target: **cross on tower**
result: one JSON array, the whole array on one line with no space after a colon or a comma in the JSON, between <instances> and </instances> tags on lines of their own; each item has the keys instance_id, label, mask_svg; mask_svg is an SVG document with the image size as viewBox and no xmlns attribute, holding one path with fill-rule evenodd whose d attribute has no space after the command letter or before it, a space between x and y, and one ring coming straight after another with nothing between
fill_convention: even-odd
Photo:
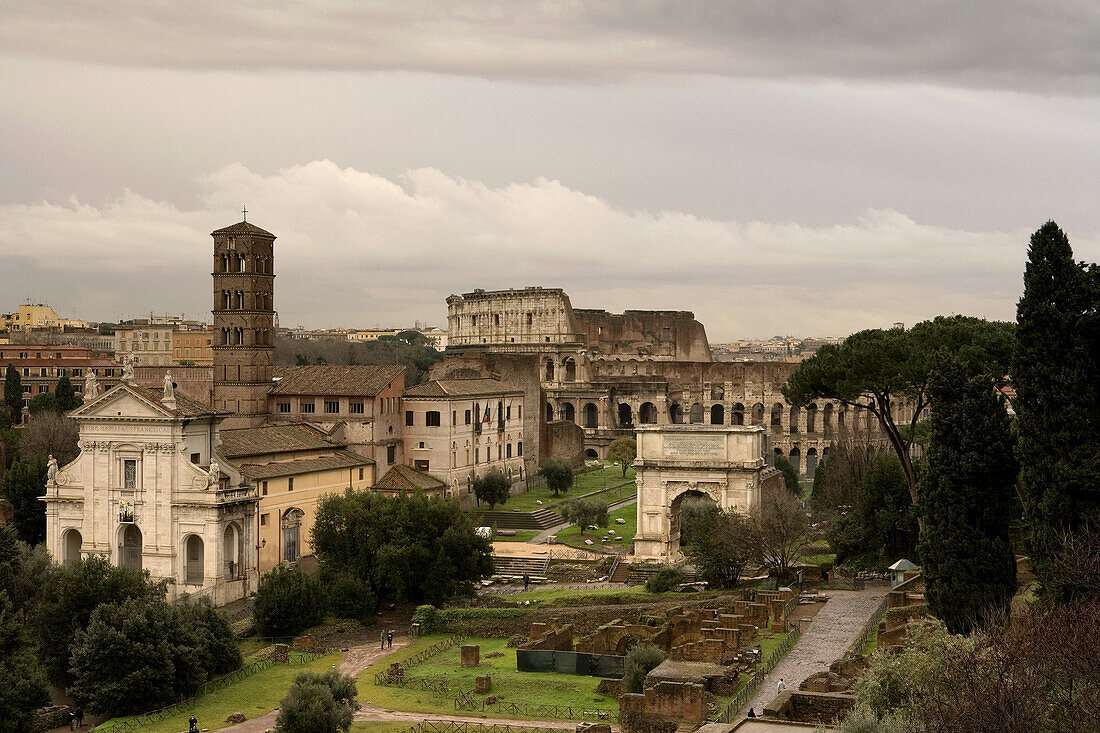
<instances>
[{"instance_id":1,"label":"cross on tower","mask_svg":"<svg viewBox=\"0 0 1100 733\"><path fill-rule=\"evenodd\" d=\"M246 223L247 219L247 210L246 206L242 206L242 210L243 219Z\"/></svg>"}]
</instances>

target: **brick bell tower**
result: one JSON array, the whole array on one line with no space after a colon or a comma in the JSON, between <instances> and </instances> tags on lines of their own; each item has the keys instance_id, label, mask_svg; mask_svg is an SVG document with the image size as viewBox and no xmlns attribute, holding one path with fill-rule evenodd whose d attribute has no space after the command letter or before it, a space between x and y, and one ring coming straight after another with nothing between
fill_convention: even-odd
<instances>
[{"instance_id":1,"label":"brick bell tower","mask_svg":"<svg viewBox=\"0 0 1100 733\"><path fill-rule=\"evenodd\" d=\"M213 304L214 339L213 350L214 379L213 408L235 413L222 422L224 428L253 427L261 425L268 417L267 396L272 387L274 354L273 251L274 235L245 221L214 231Z\"/></svg>"}]
</instances>

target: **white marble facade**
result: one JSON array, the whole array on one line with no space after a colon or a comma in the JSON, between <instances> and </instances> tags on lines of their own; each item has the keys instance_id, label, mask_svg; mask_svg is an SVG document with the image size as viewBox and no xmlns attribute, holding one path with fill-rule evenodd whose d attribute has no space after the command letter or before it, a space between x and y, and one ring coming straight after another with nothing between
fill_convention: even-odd
<instances>
[{"instance_id":1,"label":"white marble facade","mask_svg":"<svg viewBox=\"0 0 1100 733\"><path fill-rule=\"evenodd\" d=\"M185 594L208 597L217 605L246 596L257 587L255 540L256 494L225 462L216 460L220 415L198 402L173 394L173 390L153 391L123 382L69 414L79 425L80 455L48 481L44 502L47 508L47 546L56 563L68 564L80 557L99 554L114 564L147 570L154 579L170 578L169 599Z\"/></svg>"}]
</instances>

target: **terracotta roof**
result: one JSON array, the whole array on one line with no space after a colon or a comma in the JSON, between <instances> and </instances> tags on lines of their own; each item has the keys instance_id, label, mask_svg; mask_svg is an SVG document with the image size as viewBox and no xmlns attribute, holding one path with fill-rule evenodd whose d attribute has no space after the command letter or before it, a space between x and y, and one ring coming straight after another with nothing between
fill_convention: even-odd
<instances>
[{"instance_id":1,"label":"terracotta roof","mask_svg":"<svg viewBox=\"0 0 1100 733\"><path fill-rule=\"evenodd\" d=\"M223 410L216 410L202 402L186 396L177 389L175 393L176 409L171 409L161 402L163 394L161 390L157 390L121 383L123 386L149 401L174 414L185 417L194 417L219 414L230 414Z\"/></svg>"},{"instance_id":2,"label":"terracotta roof","mask_svg":"<svg viewBox=\"0 0 1100 733\"><path fill-rule=\"evenodd\" d=\"M412 397L487 396L508 393L521 394L523 390L506 385L498 380L489 378L476 378L474 379L456 379L434 380L409 388L404 392L404 397Z\"/></svg>"},{"instance_id":3,"label":"terracotta roof","mask_svg":"<svg viewBox=\"0 0 1100 733\"><path fill-rule=\"evenodd\" d=\"M442 481L426 473L405 465L400 464L393 466L372 488L409 491L414 490L431 490L445 488L446 484Z\"/></svg>"},{"instance_id":4,"label":"terracotta roof","mask_svg":"<svg viewBox=\"0 0 1100 733\"><path fill-rule=\"evenodd\" d=\"M222 443L218 451L227 458L237 458L264 454L326 449L344 446L328 439L325 433L309 425L300 423L287 425L232 429L220 431Z\"/></svg>"},{"instance_id":5,"label":"terracotta roof","mask_svg":"<svg viewBox=\"0 0 1100 733\"><path fill-rule=\"evenodd\" d=\"M374 397L404 373L404 367L374 365L352 366L319 365L307 366L284 367L275 370L276 383L270 394L277 395L328 396L353 396Z\"/></svg>"},{"instance_id":6,"label":"terracotta roof","mask_svg":"<svg viewBox=\"0 0 1100 733\"><path fill-rule=\"evenodd\" d=\"M276 239L275 235L245 221L243 221L227 227L213 231L211 235L224 234L252 234Z\"/></svg>"},{"instance_id":7,"label":"terracotta roof","mask_svg":"<svg viewBox=\"0 0 1100 733\"><path fill-rule=\"evenodd\" d=\"M257 480L298 475L340 469L360 467L374 464L373 460L347 450L337 450L332 456L257 464L251 464L243 463L239 465L240 471L250 480Z\"/></svg>"}]
</instances>

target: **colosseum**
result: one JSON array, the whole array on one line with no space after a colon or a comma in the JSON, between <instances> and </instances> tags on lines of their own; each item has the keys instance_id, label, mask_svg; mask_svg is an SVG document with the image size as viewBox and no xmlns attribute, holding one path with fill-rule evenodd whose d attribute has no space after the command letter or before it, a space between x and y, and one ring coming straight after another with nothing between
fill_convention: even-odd
<instances>
[{"instance_id":1,"label":"colosseum","mask_svg":"<svg viewBox=\"0 0 1100 733\"><path fill-rule=\"evenodd\" d=\"M566 292L556 288L531 287L496 291L479 290L447 298L449 335L448 356L475 360L479 354L533 354L547 422L569 421L584 428L586 457L604 458L608 444L617 438L631 436L638 425L697 423L738 425L753 424L767 427L773 452L787 456L802 474L811 475L828 450L836 431L855 425L877 433L877 421L865 410L854 411L840 403L820 401L801 408L788 404L779 390L797 364L778 362L714 362L703 325L688 311L625 310L621 315L593 309L574 309ZM903 405L895 419L907 419Z\"/></svg>"}]
</instances>

